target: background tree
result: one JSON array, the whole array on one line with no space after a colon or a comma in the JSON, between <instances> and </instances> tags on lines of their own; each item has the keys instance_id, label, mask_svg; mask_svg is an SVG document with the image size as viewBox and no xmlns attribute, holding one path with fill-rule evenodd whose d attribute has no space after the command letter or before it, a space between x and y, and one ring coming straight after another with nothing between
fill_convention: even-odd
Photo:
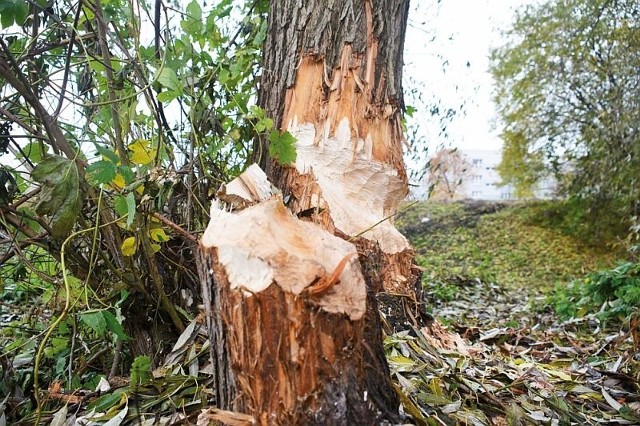
<instances>
[{"instance_id":1,"label":"background tree","mask_svg":"<svg viewBox=\"0 0 640 426\"><path fill-rule=\"evenodd\" d=\"M619 215L635 214L639 195L640 145L639 133L640 113L640 5L636 0L552 0L539 5L530 5L520 11L514 24L506 34L511 39L508 43L492 52L491 70L497 85L495 98L501 117L504 154L499 170L505 182L513 184L520 194L527 193L538 180L550 171L557 175L568 194L587 200L592 209L601 208L611 214L611 207Z\"/></svg>"},{"instance_id":2,"label":"background tree","mask_svg":"<svg viewBox=\"0 0 640 426\"><path fill-rule=\"evenodd\" d=\"M464 197L464 189L465 179L473 169L457 149L452 149L442 148L431 157L428 167L428 177L430 197L435 200L451 201Z\"/></svg>"}]
</instances>

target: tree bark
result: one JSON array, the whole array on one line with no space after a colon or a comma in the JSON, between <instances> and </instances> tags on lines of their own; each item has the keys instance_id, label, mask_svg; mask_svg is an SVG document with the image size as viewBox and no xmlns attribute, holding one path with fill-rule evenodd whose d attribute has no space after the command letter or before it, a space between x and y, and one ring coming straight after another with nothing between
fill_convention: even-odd
<instances>
[{"instance_id":1,"label":"tree bark","mask_svg":"<svg viewBox=\"0 0 640 426\"><path fill-rule=\"evenodd\" d=\"M399 421L399 401L393 389L383 348L377 297L380 290L413 298L418 275L413 262L414 254L407 240L396 230L390 219L407 192L407 180L402 158L402 55L409 0L315 0L305 1L284 0L271 2L259 103L282 131L288 131L296 137L297 158L293 166L283 166L268 158L259 159L271 182L254 167L221 190L212 209L211 222L201 242L201 278L211 340L218 408L249 414L260 424L378 424L384 420ZM268 152L268 145L256 145L256 152ZM280 191L272 194L271 183Z\"/></svg>"}]
</instances>

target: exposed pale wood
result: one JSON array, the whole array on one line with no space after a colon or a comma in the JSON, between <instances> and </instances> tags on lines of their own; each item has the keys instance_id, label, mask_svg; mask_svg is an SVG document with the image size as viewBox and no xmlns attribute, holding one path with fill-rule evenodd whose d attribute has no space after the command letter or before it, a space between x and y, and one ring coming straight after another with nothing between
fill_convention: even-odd
<instances>
[{"instance_id":1,"label":"exposed pale wood","mask_svg":"<svg viewBox=\"0 0 640 426\"><path fill-rule=\"evenodd\" d=\"M231 209L242 209L248 206L267 199L273 194L271 184L263 170L257 164L253 164L237 178L227 184L223 184L216 194L218 200L225 202Z\"/></svg>"},{"instance_id":2,"label":"exposed pale wood","mask_svg":"<svg viewBox=\"0 0 640 426\"><path fill-rule=\"evenodd\" d=\"M280 127L296 136L298 157L294 169L265 164L274 177L274 184L281 188L292 210L297 213L316 209L312 219L332 232L344 234L349 238L360 237L377 242L382 249L383 284L386 291L412 297L417 274L413 266L414 255L409 243L393 226L392 216L407 193L407 176L404 168L402 150L404 141L402 129L401 64L403 38L408 2L393 0L383 4L345 0L321 6L312 1L307 6L296 6L285 0L272 8L281 11L292 9L288 22L278 21L278 30L267 39L278 44L295 59L295 69L285 67L285 75L266 72L262 79L269 89L260 95L269 113L281 119ZM281 57L282 51L266 53L267 64ZM286 91L284 97L272 90L272 83ZM292 46L300 49L291 53ZM331 39L337 44L327 44Z\"/></svg>"},{"instance_id":3,"label":"exposed pale wood","mask_svg":"<svg viewBox=\"0 0 640 426\"><path fill-rule=\"evenodd\" d=\"M397 418L397 412L388 412L387 403L395 398L391 387L379 386L388 381L384 355L372 353L371 348L381 344L381 335L372 291L367 290L355 245L328 232L316 224L300 220L285 207L278 195L238 212L230 212L214 204L211 211L211 221L201 241L201 251L208 256L210 269L205 272L205 283L213 288L216 296L209 296L211 305L218 307L219 313L212 310L212 324L224 332L211 339L225 342L226 351L219 355L220 345L214 345L214 374L233 386L238 397L224 408L253 415L259 424L348 424L360 418L373 425L383 418ZM227 361L232 369L225 371L221 370Z\"/></svg>"},{"instance_id":4,"label":"exposed pale wood","mask_svg":"<svg viewBox=\"0 0 640 426\"><path fill-rule=\"evenodd\" d=\"M263 291L273 284L294 296L300 296L311 286L329 282L334 271L341 269L337 284L333 281L331 289L317 296L309 298L309 302L330 313L345 314L352 320L362 319L366 308L366 287L359 265L354 245L331 234L314 224L301 221L287 210L279 197L275 196L266 201L236 213L232 213L220 208L214 203L211 210L211 221L202 238L201 243L204 249L214 248L217 260L225 275L231 290L240 290L248 297ZM348 262L339 267L345 258Z\"/></svg>"}]
</instances>

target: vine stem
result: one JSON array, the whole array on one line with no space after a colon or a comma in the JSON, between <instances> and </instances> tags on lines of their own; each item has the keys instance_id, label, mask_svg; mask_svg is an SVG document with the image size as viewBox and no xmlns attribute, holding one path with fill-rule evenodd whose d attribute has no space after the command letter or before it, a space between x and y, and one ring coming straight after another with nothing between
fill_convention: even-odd
<instances>
[{"instance_id":1,"label":"vine stem","mask_svg":"<svg viewBox=\"0 0 640 426\"><path fill-rule=\"evenodd\" d=\"M65 303L62 311L56 320L50 325L45 334L42 341L38 347L36 354L33 373L34 387L34 395L36 402L36 416L35 425L39 424L42 416L42 401L39 394L39 367L46 344L53 332L68 315L71 303L71 291L66 269L65 256L66 245L73 239L80 235L93 231L97 228L108 226L122 220L126 215L111 222L105 223L97 227L92 227L74 232L65 239L61 247L61 256L60 260L61 264L65 294Z\"/></svg>"}]
</instances>

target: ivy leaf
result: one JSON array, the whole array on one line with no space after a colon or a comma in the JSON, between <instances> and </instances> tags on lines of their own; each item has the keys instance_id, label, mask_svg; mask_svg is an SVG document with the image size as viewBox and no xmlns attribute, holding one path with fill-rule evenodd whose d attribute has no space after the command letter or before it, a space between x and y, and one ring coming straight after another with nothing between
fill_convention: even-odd
<instances>
[{"instance_id":1,"label":"ivy leaf","mask_svg":"<svg viewBox=\"0 0 640 426\"><path fill-rule=\"evenodd\" d=\"M109 311L102 311L105 320L106 328L116 336L120 341L124 341L129 340L129 338L124 331L121 323L117 319L115 315Z\"/></svg>"},{"instance_id":2,"label":"ivy leaf","mask_svg":"<svg viewBox=\"0 0 640 426\"><path fill-rule=\"evenodd\" d=\"M109 183L115 179L116 175L116 165L110 161L102 160L94 163L88 166L86 170L86 175L87 181L93 185L105 184Z\"/></svg>"},{"instance_id":3,"label":"ivy leaf","mask_svg":"<svg viewBox=\"0 0 640 426\"><path fill-rule=\"evenodd\" d=\"M121 248L122 254L125 256L131 256L135 254L136 250L136 238L134 237L127 237L123 242Z\"/></svg>"},{"instance_id":4,"label":"ivy leaf","mask_svg":"<svg viewBox=\"0 0 640 426\"><path fill-rule=\"evenodd\" d=\"M75 162L60 156L46 155L40 163L33 169L31 176L35 181L41 184L41 189L36 207L36 213L40 215L51 215L51 221L52 235L57 238L66 237L71 231L76 221L82 207L82 193L80 187L79 173Z\"/></svg>"},{"instance_id":5,"label":"ivy leaf","mask_svg":"<svg viewBox=\"0 0 640 426\"><path fill-rule=\"evenodd\" d=\"M297 157L296 147L295 146L296 138L287 131L281 133L277 130L272 130L269 136L269 154L282 164L285 165L293 164Z\"/></svg>"},{"instance_id":6,"label":"ivy leaf","mask_svg":"<svg viewBox=\"0 0 640 426\"><path fill-rule=\"evenodd\" d=\"M104 316L102 312L93 312L84 314L80 315L80 320L101 336L103 335L107 328L107 324Z\"/></svg>"}]
</instances>

